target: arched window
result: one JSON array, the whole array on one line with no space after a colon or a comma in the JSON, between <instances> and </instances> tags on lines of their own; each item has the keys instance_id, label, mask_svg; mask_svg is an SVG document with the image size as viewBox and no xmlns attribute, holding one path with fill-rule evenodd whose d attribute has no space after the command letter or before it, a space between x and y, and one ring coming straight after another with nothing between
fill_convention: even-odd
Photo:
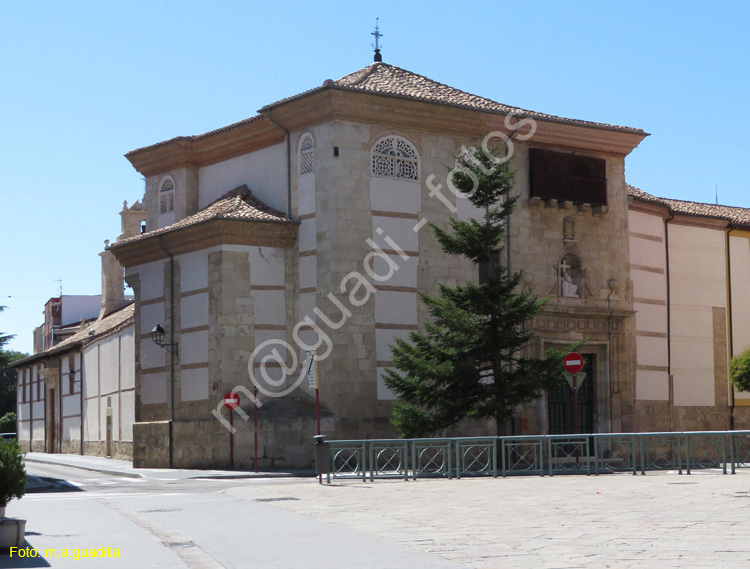
<instances>
[{"instance_id":1,"label":"arched window","mask_svg":"<svg viewBox=\"0 0 750 569\"><path fill-rule=\"evenodd\" d=\"M372 174L378 176L391 177L415 181L419 181L419 156L413 145L403 138L396 136L389 136L378 141L373 148L372 155Z\"/></svg>"},{"instance_id":2,"label":"arched window","mask_svg":"<svg viewBox=\"0 0 750 569\"><path fill-rule=\"evenodd\" d=\"M299 174L301 175L314 172L314 142L312 137L310 134L306 134L301 137L299 148Z\"/></svg>"},{"instance_id":3,"label":"arched window","mask_svg":"<svg viewBox=\"0 0 750 569\"><path fill-rule=\"evenodd\" d=\"M173 181L168 178L162 182L159 193L159 213L162 214L168 213L174 211L175 197L175 190Z\"/></svg>"}]
</instances>

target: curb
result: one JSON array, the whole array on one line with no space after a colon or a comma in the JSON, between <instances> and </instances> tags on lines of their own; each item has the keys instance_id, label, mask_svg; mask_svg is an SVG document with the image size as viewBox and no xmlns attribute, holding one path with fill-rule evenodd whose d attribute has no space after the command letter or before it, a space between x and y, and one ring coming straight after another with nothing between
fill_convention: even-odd
<instances>
[{"instance_id":1,"label":"curb","mask_svg":"<svg viewBox=\"0 0 750 569\"><path fill-rule=\"evenodd\" d=\"M59 466L64 466L78 469L126 477L133 478L145 478L142 474L131 472L126 472L110 469L79 465L73 464L66 462L50 460L40 459L36 457L24 457L25 462L32 462L44 464L51 464Z\"/></svg>"},{"instance_id":2,"label":"curb","mask_svg":"<svg viewBox=\"0 0 750 569\"><path fill-rule=\"evenodd\" d=\"M315 476L315 472L311 470L310 471L290 472L270 472L226 474L208 474L204 475L188 476L184 478L185 480L208 479L261 479L307 477L311 477ZM106 474L131 478L148 479L149 477L137 472L125 471L117 470L109 468L75 464L64 461L57 461L53 459L25 456L24 461L45 464L50 464ZM181 469L173 469L178 471Z\"/></svg>"},{"instance_id":3,"label":"curb","mask_svg":"<svg viewBox=\"0 0 750 569\"><path fill-rule=\"evenodd\" d=\"M205 479L261 479L284 478L306 477L305 475L301 475L288 472L270 473L260 473L241 474L213 475L205 475L191 476L184 479L188 480Z\"/></svg>"}]
</instances>

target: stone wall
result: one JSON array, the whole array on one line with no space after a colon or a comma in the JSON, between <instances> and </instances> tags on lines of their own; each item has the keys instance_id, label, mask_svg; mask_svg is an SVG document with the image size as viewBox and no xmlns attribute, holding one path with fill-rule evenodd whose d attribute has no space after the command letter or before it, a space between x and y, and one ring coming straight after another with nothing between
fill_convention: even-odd
<instances>
[{"instance_id":1,"label":"stone wall","mask_svg":"<svg viewBox=\"0 0 750 569\"><path fill-rule=\"evenodd\" d=\"M111 454L110 458L121 460L133 460L133 442L128 442L112 441L111 446ZM99 457L107 457L106 450L106 441L96 441L94 442L84 442L84 454ZM77 450L63 451L72 454L80 454L80 445Z\"/></svg>"},{"instance_id":2,"label":"stone wall","mask_svg":"<svg viewBox=\"0 0 750 569\"><path fill-rule=\"evenodd\" d=\"M155 422L136 422L133 429L134 439L132 450L133 467L137 468L169 468L169 421L157 421Z\"/></svg>"}]
</instances>

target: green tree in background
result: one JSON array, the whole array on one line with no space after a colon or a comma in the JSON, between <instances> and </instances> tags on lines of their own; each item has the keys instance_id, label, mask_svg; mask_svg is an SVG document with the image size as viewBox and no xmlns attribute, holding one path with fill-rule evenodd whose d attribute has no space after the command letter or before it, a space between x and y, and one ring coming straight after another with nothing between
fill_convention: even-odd
<instances>
[{"instance_id":1,"label":"green tree in background","mask_svg":"<svg viewBox=\"0 0 750 569\"><path fill-rule=\"evenodd\" d=\"M392 348L394 365L398 371L390 370L385 377L386 386L397 396L392 421L405 438L425 436L453 426L465 418L479 420L495 419L498 436L505 433L505 426L519 406L531 403L542 391L564 384L561 354L550 349L543 360L531 357L528 350L534 335L525 329L524 324L538 313L545 301L534 298L529 292L518 292L522 272L510 273L499 261L499 249L504 236L506 220L515 208L517 197L511 195L514 175L506 160L497 157L505 155L505 149L484 150L476 148L457 157L457 168L451 171L453 185L475 206L486 211L485 219L462 221L452 217L449 232L430 224L444 253L463 256L479 266L480 283L470 281L453 287L439 283L439 296L420 295L432 318L424 325L425 333L411 332L409 343L398 338Z\"/></svg>"},{"instance_id":2,"label":"green tree in background","mask_svg":"<svg viewBox=\"0 0 750 569\"><path fill-rule=\"evenodd\" d=\"M748 348L740 354L734 357L730 360L729 369L730 378L734 386L741 391L750 391L750 348Z\"/></svg>"},{"instance_id":3,"label":"green tree in background","mask_svg":"<svg viewBox=\"0 0 750 569\"><path fill-rule=\"evenodd\" d=\"M27 354L5 349L5 345L15 336L11 335L0 334L0 418L4 417L7 413L16 412L16 370L7 367L12 363L27 356ZM0 306L1 313L6 307Z\"/></svg>"}]
</instances>

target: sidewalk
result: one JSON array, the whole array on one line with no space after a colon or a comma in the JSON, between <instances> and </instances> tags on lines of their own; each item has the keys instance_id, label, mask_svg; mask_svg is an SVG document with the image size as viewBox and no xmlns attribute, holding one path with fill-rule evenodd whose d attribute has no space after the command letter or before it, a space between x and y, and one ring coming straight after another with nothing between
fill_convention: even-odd
<instances>
[{"instance_id":1,"label":"sidewalk","mask_svg":"<svg viewBox=\"0 0 750 569\"><path fill-rule=\"evenodd\" d=\"M670 472L635 476L631 474L579 476L438 479L361 481L353 479L321 485L309 483L250 485L228 489L225 495L249 501L261 501L272 507L329 524L376 537L475 569L717 569L750 567L750 469L744 469L737 475L722 475L720 470L698 471L688 476Z\"/></svg>"},{"instance_id":2,"label":"sidewalk","mask_svg":"<svg viewBox=\"0 0 750 569\"><path fill-rule=\"evenodd\" d=\"M58 465L119 476L133 478L162 479L166 478L175 479L193 479L197 478L226 479L261 478L284 478L313 476L313 471L273 472L258 472L234 470L165 469L134 468L130 461L84 455L62 454L51 454L31 452L25 454L26 462Z\"/></svg>"}]
</instances>

